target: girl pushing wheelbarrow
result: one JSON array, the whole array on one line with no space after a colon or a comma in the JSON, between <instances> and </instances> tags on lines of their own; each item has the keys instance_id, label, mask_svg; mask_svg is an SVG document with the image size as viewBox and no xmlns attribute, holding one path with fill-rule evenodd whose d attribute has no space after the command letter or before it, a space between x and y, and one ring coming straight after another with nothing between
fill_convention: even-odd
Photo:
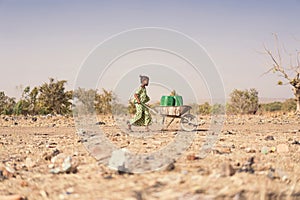
<instances>
[{"instance_id":1,"label":"girl pushing wheelbarrow","mask_svg":"<svg viewBox=\"0 0 300 200\"><path fill-rule=\"evenodd\" d=\"M133 101L136 108L136 112L134 116L131 120L127 122L128 124L128 128L131 132L132 131L131 126L145 126L146 131L149 131L149 124L150 126L152 120L151 115L148 108L145 105L144 107L145 103L149 102L150 100L149 96L147 95L146 86L150 85L149 84L149 77L145 76L140 76L140 79L141 85L134 95L134 101Z\"/></svg>"}]
</instances>

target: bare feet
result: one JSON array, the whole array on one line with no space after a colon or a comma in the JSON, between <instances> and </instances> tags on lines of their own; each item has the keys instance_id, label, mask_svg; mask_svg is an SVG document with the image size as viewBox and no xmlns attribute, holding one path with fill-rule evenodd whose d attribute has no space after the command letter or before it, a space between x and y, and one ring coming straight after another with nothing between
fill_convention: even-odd
<instances>
[{"instance_id":1,"label":"bare feet","mask_svg":"<svg viewBox=\"0 0 300 200\"><path fill-rule=\"evenodd\" d=\"M127 120L128 130L131 131L132 131L130 122L128 121Z\"/></svg>"},{"instance_id":2,"label":"bare feet","mask_svg":"<svg viewBox=\"0 0 300 200\"><path fill-rule=\"evenodd\" d=\"M132 131L131 126L132 125L128 124L128 129L131 133Z\"/></svg>"},{"instance_id":3,"label":"bare feet","mask_svg":"<svg viewBox=\"0 0 300 200\"><path fill-rule=\"evenodd\" d=\"M145 127L145 128L148 133L150 130L148 126Z\"/></svg>"}]
</instances>

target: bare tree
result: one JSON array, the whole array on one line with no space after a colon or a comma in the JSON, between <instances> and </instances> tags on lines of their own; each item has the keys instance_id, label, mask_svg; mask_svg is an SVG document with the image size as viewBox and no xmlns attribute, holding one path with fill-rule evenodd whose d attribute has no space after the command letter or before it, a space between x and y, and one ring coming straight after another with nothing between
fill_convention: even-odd
<instances>
[{"instance_id":1,"label":"bare tree","mask_svg":"<svg viewBox=\"0 0 300 200\"><path fill-rule=\"evenodd\" d=\"M297 105L296 112L298 114L300 114L300 57L299 59L300 52L298 51L297 51L293 54L288 54L289 56L290 63L289 65L285 64L283 64L282 54L282 50L286 51L284 48L279 46L278 37L275 33L274 35L275 41L275 48L274 52L273 52L266 47L264 45L264 48L265 52L271 60L272 62L272 67L265 73L268 73L272 71L278 74L278 75L286 80L288 84L292 86ZM280 80L277 84L281 85L284 83Z\"/></svg>"}]
</instances>

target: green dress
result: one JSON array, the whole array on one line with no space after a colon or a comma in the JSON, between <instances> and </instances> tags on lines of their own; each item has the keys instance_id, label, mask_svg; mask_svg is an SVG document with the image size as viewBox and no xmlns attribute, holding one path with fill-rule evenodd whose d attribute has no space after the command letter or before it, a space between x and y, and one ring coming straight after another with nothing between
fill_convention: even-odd
<instances>
[{"instance_id":1,"label":"green dress","mask_svg":"<svg viewBox=\"0 0 300 200\"><path fill-rule=\"evenodd\" d=\"M131 125L140 126L148 126L151 122L152 120L151 115L148 108L140 104L138 104L136 99L134 99L134 103L136 108L136 112L133 118L130 122ZM150 101L150 99L148 95L147 94L146 89L147 88L141 87L136 91L135 95L136 94L140 100L140 102L144 104Z\"/></svg>"}]
</instances>

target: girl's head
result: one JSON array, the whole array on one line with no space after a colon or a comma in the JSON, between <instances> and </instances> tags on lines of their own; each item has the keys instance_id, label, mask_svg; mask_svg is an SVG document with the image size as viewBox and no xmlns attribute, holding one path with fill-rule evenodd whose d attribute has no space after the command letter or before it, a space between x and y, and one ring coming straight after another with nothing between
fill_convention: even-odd
<instances>
[{"instance_id":1,"label":"girl's head","mask_svg":"<svg viewBox=\"0 0 300 200\"><path fill-rule=\"evenodd\" d=\"M149 82L149 77L140 75L140 81L142 85L147 86L148 86Z\"/></svg>"}]
</instances>

